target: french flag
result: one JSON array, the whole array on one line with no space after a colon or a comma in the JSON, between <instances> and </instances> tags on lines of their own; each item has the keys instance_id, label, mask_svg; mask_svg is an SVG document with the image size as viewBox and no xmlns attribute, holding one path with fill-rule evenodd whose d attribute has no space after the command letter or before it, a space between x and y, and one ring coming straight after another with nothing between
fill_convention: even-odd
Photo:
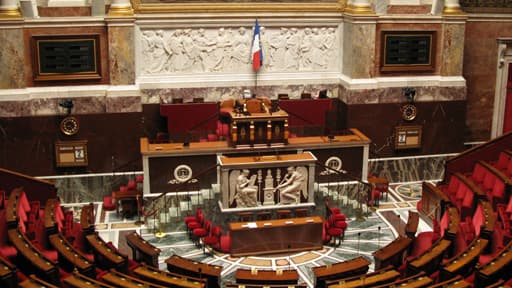
<instances>
[{"instance_id":1,"label":"french flag","mask_svg":"<svg viewBox=\"0 0 512 288\"><path fill-rule=\"evenodd\" d=\"M259 24L257 18L256 20L254 29L254 33L252 47L251 51L252 53L253 66L253 70L256 71L262 66L263 60L263 56L260 44L260 29Z\"/></svg>"}]
</instances>

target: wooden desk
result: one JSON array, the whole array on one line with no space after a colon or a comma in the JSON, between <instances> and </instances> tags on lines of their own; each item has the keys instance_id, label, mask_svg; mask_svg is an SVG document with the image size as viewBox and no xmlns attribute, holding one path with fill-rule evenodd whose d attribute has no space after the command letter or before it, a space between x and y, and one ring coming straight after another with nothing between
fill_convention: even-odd
<instances>
[{"instance_id":1,"label":"wooden desk","mask_svg":"<svg viewBox=\"0 0 512 288\"><path fill-rule=\"evenodd\" d=\"M83 233L86 235L93 233L95 229L94 225L95 221L94 216L94 205L95 204L91 203L90 204L83 206L82 207L80 217L80 223Z\"/></svg>"},{"instance_id":2,"label":"wooden desk","mask_svg":"<svg viewBox=\"0 0 512 288\"><path fill-rule=\"evenodd\" d=\"M234 147L244 145L260 145L283 144L287 143L289 133L288 130L288 114L283 109L272 113L254 113L247 115L230 112L231 126L231 140Z\"/></svg>"},{"instance_id":3,"label":"wooden desk","mask_svg":"<svg viewBox=\"0 0 512 288\"><path fill-rule=\"evenodd\" d=\"M384 285L374 286L374 288L385 288L394 287L407 288L411 288L430 287L434 282L435 281L430 278L426 276L424 272L422 272L415 275L397 280L397 281L385 284Z\"/></svg>"},{"instance_id":4,"label":"wooden desk","mask_svg":"<svg viewBox=\"0 0 512 288\"><path fill-rule=\"evenodd\" d=\"M99 268L105 270L112 268L114 268L122 272L126 272L128 267L127 256L121 254L108 246L106 242L96 233L85 236L87 237L85 238L92 248L94 256L95 263L97 263Z\"/></svg>"},{"instance_id":5,"label":"wooden desk","mask_svg":"<svg viewBox=\"0 0 512 288\"><path fill-rule=\"evenodd\" d=\"M360 256L353 259L346 261L312 268L315 278L315 287L320 288L326 287L326 280L341 279L346 278L352 276L365 274L368 270L371 263L365 258Z\"/></svg>"},{"instance_id":6,"label":"wooden desk","mask_svg":"<svg viewBox=\"0 0 512 288\"><path fill-rule=\"evenodd\" d=\"M58 232L58 229L55 217L56 209L58 200L54 198L50 198L52 199L48 199L45 205L44 214L44 224L47 235L53 234Z\"/></svg>"},{"instance_id":7,"label":"wooden desk","mask_svg":"<svg viewBox=\"0 0 512 288\"><path fill-rule=\"evenodd\" d=\"M81 273L87 276L94 278L96 275L95 266L81 252L74 248L72 244L67 241L64 236L60 233L49 236L49 241L52 246L58 253L60 267L67 271L67 272L71 272L75 267Z\"/></svg>"},{"instance_id":8,"label":"wooden desk","mask_svg":"<svg viewBox=\"0 0 512 288\"><path fill-rule=\"evenodd\" d=\"M512 267L512 240L505 247L496 257L484 265L476 265L476 271L475 284L480 287L483 287L491 284L501 278L503 273L509 273L510 267Z\"/></svg>"},{"instance_id":9,"label":"wooden desk","mask_svg":"<svg viewBox=\"0 0 512 288\"><path fill-rule=\"evenodd\" d=\"M407 275L414 275L424 270L428 275L439 269L439 264L444 254L450 248L452 241L444 239L440 239L428 250L411 262L407 263Z\"/></svg>"},{"instance_id":10,"label":"wooden desk","mask_svg":"<svg viewBox=\"0 0 512 288\"><path fill-rule=\"evenodd\" d=\"M113 288L116 286L112 286L107 284L103 282L98 281L94 279L83 275L75 271L70 275L64 279L63 280L63 287L66 288Z\"/></svg>"},{"instance_id":11,"label":"wooden desk","mask_svg":"<svg viewBox=\"0 0 512 288\"><path fill-rule=\"evenodd\" d=\"M147 241L142 238L138 233L134 231L126 236L126 240L127 244L132 250L132 258L139 262L144 262L155 267L158 267L158 257L161 251L161 250L152 245Z\"/></svg>"},{"instance_id":12,"label":"wooden desk","mask_svg":"<svg viewBox=\"0 0 512 288\"><path fill-rule=\"evenodd\" d=\"M407 237L399 236L389 244L374 252L373 253L375 264L375 270L378 270L392 264L396 268L400 266L403 262L404 254L408 249L413 240Z\"/></svg>"},{"instance_id":13,"label":"wooden desk","mask_svg":"<svg viewBox=\"0 0 512 288\"><path fill-rule=\"evenodd\" d=\"M122 213L123 217L129 218L137 215L138 205L138 198L142 199L142 190L131 189L133 190L122 191L124 192L118 191L113 192L113 196L114 201L118 204L116 205L117 213L119 213L119 207L123 208L122 209Z\"/></svg>"},{"instance_id":14,"label":"wooden desk","mask_svg":"<svg viewBox=\"0 0 512 288\"><path fill-rule=\"evenodd\" d=\"M229 227L231 238L231 256L257 255L309 250L323 249L322 235L323 221L321 217L315 216L313 217L293 218L285 219L230 223ZM255 228L250 228L251 223Z\"/></svg>"},{"instance_id":15,"label":"wooden desk","mask_svg":"<svg viewBox=\"0 0 512 288\"><path fill-rule=\"evenodd\" d=\"M8 238L13 246L18 250L17 258L19 259L19 263L24 267L24 271L32 269L37 276L46 280L52 283L59 283L60 275L56 265L58 264L47 258L26 238L25 234L21 233L18 229L8 229Z\"/></svg>"},{"instance_id":16,"label":"wooden desk","mask_svg":"<svg viewBox=\"0 0 512 288\"><path fill-rule=\"evenodd\" d=\"M135 268L131 273L138 278L143 280L149 282L161 285L168 287L177 287L194 288L198 288L205 287L206 282L202 279L191 277L186 277L183 275L162 271L154 267L142 263L139 267Z\"/></svg>"},{"instance_id":17,"label":"wooden desk","mask_svg":"<svg viewBox=\"0 0 512 288\"><path fill-rule=\"evenodd\" d=\"M305 284L287 285L280 285L276 284L272 285L258 284L242 284L228 283L224 285L227 288L305 288L309 287Z\"/></svg>"},{"instance_id":18,"label":"wooden desk","mask_svg":"<svg viewBox=\"0 0 512 288\"><path fill-rule=\"evenodd\" d=\"M431 221L435 219L439 222L442 216L445 211L446 207L450 202L450 200L447 195L436 186L431 183L423 181L422 186L421 207L419 212L424 216Z\"/></svg>"},{"instance_id":19,"label":"wooden desk","mask_svg":"<svg viewBox=\"0 0 512 288\"><path fill-rule=\"evenodd\" d=\"M220 287L220 279L223 266L212 265L191 260L177 255L173 255L164 261L167 265L167 269L172 273L180 274L185 276L189 276L197 278L207 278L207 286L211 288Z\"/></svg>"},{"instance_id":20,"label":"wooden desk","mask_svg":"<svg viewBox=\"0 0 512 288\"><path fill-rule=\"evenodd\" d=\"M456 207L450 206L447 211L448 211L449 217L449 223L448 228L445 233L444 238L451 241L454 241L458 232L460 220L460 216L458 211Z\"/></svg>"},{"instance_id":21,"label":"wooden desk","mask_svg":"<svg viewBox=\"0 0 512 288\"><path fill-rule=\"evenodd\" d=\"M255 271L244 269L238 269L235 274L235 277L237 284L256 284L275 285L273 284L282 285L293 285L298 284L299 276L297 270L280 270L280 272L271 270L255 270Z\"/></svg>"},{"instance_id":22,"label":"wooden desk","mask_svg":"<svg viewBox=\"0 0 512 288\"><path fill-rule=\"evenodd\" d=\"M330 288L348 288L367 287L371 287L384 284L393 282L400 277L400 273L393 269L383 269L383 270L370 273L365 275L355 276L350 277L339 280L328 281L326 285ZM391 268L393 266L388 266Z\"/></svg>"},{"instance_id":23,"label":"wooden desk","mask_svg":"<svg viewBox=\"0 0 512 288\"><path fill-rule=\"evenodd\" d=\"M466 282L462 276L459 275L442 282L438 282L437 284L430 286L430 288L443 288L447 287L454 288L467 288L474 287L473 284Z\"/></svg>"},{"instance_id":24,"label":"wooden desk","mask_svg":"<svg viewBox=\"0 0 512 288\"><path fill-rule=\"evenodd\" d=\"M110 269L110 271L102 276L101 280L108 284L116 287L125 288L142 288L140 287L149 288L165 288L166 286L159 285L147 282L137 278L120 272L114 269Z\"/></svg>"},{"instance_id":25,"label":"wooden desk","mask_svg":"<svg viewBox=\"0 0 512 288\"><path fill-rule=\"evenodd\" d=\"M416 212L409 210L408 215L408 219L405 228L405 233L409 238L414 239L416 234L419 223L419 214Z\"/></svg>"},{"instance_id":26,"label":"wooden desk","mask_svg":"<svg viewBox=\"0 0 512 288\"><path fill-rule=\"evenodd\" d=\"M12 228L16 228L18 223L18 215L17 215L19 203L20 203L22 193L24 193L22 189L16 188L18 189L15 189L10 193L8 202L6 208L6 220L8 229Z\"/></svg>"},{"instance_id":27,"label":"wooden desk","mask_svg":"<svg viewBox=\"0 0 512 288\"><path fill-rule=\"evenodd\" d=\"M17 287L18 281L16 270L16 266L13 264L8 260L2 256L0 254L0 286L3 287L9 288L13 288Z\"/></svg>"},{"instance_id":28,"label":"wooden desk","mask_svg":"<svg viewBox=\"0 0 512 288\"><path fill-rule=\"evenodd\" d=\"M54 285L47 282L41 279L34 275L30 275L29 278L18 284L19 286L17 287L26 288L43 288L41 287L48 288L58 288L59 286Z\"/></svg>"},{"instance_id":29,"label":"wooden desk","mask_svg":"<svg viewBox=\"0 0 512 288\"><path fill-rule=\"evenodd\" d=\"M480 232L482 237L490 241L492 241L492 235L494 231L496 223L496 218L494 212L494 210L490 201L481 199L480 198L479 203L482 207L483 212L484 216L484 221L483 226L481 232ZM490 252L489 248L486 252Z\"/></svg>"},{"instance_id":30,"label":"wooden desk","mask_svg":"<svg viewBox=\"0 0 512 288\"><path fill-rule=\"evenodd\" d=\"M444 281L457 276L457 275L466 276L471 272L475 264L478 263L479 257L483 252L488 243L488 240L477 238L467 248L467 249L455 257L451 259L451 261L443 265L443 268L441 269L440 276L441 281Z\"/></svg>"}]
</instances>

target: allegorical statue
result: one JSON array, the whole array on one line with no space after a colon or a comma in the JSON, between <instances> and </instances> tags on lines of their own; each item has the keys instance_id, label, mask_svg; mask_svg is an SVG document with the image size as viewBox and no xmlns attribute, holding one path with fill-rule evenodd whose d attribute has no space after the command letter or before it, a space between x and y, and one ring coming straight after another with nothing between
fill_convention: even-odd
<instances>
[{"instance_id":1,"label":"allegorical statue","mask_svg":"<svg viewBox=\"0 0 512 288\"><path fill-rule=\"evenodd\" d=\"M291 166L287 168L287 173L280 184L274 189L279 190L280 200L279 204L297 204L301 202L301 190L303 195L306 199L308 195L306 178L307 176L307 169L303 167L296 167Z\"/></svg>"},{"instance_id":2,"label":"allegorical statue","mask_svg":"<svg viewBox=\"0 0 512 288\"><path fill-rule=\"evenodd\" d=\"M232 204L236 200L236 207L240 208L245 207L253 207L258 206L257 196L258 188L255 184L256 179L258 175L253 175L249 178L249 173L250 173L248 169L243 169L242 171L236 170L232 171L230 175L230 196L229 203Z\"/></svg>"}]
</instances>

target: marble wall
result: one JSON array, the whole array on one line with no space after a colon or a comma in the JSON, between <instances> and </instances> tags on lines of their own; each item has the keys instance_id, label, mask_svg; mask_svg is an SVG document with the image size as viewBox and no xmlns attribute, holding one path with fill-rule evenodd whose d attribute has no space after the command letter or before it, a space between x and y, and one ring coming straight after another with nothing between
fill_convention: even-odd
<instances>
[{"instance_id":1,"label":"marble wall","mask_svg":"<svg viewBox=\"0 0 512 288\"><path fill-rule=\"evenodd\" d=\"M23 65L19 64L24 62L24 50L19 47L24 47L23 38L23 31L21 27L9 27L6 29L0 29L0 42L3 43L0 52L0 75L0 89L22 88L26 85L25 83ZM11 24L22 24L20 23L12 22Z\"/></svg>"},{"instance_id":2,"label":"marble wall","mask_svg":"<svg viewBox=\"0 0 512 288\"><path fill-rule=\"evenodd\" d=\"M129 85L135 83L135 56L134 23L134 19L130 19L127 21L117 20L109 22L108 34L109 44L109 71L110 73L111 85Z\"/></svg>"},{"instance_id":3,"label":"marble wall","mask_svg":"<svg viewBox=\"0 0 512 288\"><path fill-rule=\"evenodd\" d=\"M503 38L512 37L512 20L510 17L502 18L496 18L489 16L476 19L469 19L466 25L466 29L464 49L463 74L467 81L467 101L468 99L466 124L468 128L468 139L484 141L490 138L493 115L493 108L496 82L497 58L498 49L497 38Z\"/></svg>"}]
</instances>

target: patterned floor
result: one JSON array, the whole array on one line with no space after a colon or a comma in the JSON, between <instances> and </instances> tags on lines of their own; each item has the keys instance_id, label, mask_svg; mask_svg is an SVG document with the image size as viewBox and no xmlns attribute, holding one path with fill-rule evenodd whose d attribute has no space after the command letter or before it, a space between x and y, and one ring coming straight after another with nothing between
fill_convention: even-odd
<instances>
[{"instance_id":1,"label":"patterned floor","mask_svg":"<svg viewBox=\"0 0 512 288\"><path fill-rule=\"evenodd\" d=\"M319 266L351 259L360 255L371 261L370 271L373 271L373 261L372 252L386 245L395 238L399 229L406 224L409 210L415 210L417 202L421 196L421 183L390 184L390 193L383 196L378 208L370 208L363 220L355 216L349 218L348 225L344 242L338 247L324 246L323 250L293 253L286 255L278 255L243 257L236 258L222 253L205 254L189 240L185 231L179 228L168 232L161 238L155 237L156 230L150 225L137 226L134 222L119 218L115 211L111 212L102 211L100 203L96 203L96 228L105 241L112 241L120 250L129 255L132 253L125 243L123 235L134 230L140 233L143 237L162 251L159 258L160 268L166 270L164 262L170 255L177 254L198 261L223 266L222 281L234 281L234 273L239 268L274 269L296 269L299 273L302 282L306 283L310 287L314 287L313 278L311 267ZM421 221L417 232L428 231L432 229L425 223ZM79 215L79 205L68 204L66 208L75 209L76 215Z\"/></svg>"}]
</instances>

